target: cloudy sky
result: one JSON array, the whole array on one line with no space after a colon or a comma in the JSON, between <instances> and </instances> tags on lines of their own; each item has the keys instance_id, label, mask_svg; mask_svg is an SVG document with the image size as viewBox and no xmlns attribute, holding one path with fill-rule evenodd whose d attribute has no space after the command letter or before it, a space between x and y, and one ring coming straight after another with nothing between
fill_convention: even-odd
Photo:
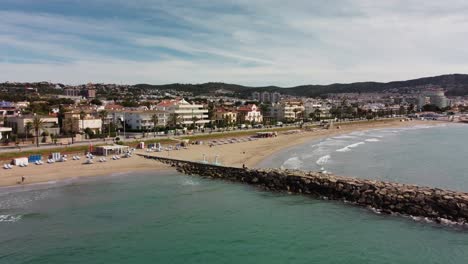
<instances>
[{"instance_id":1,"label":"cloudy sky","mask_svg":"<svg viewBox=\"0 0 468 264\"><path fill-rule=\"evenodd\" d=\"M274 85L289 86L303 84L324 84L340 82L401 80L450 73L468 73L468 1L460 0L383 0L177 0L0 0L0 81L36 81L47 80L72 84L91 82L130 83L196 83L215 81L252 85Z\"/></svg>"}]
</instances>

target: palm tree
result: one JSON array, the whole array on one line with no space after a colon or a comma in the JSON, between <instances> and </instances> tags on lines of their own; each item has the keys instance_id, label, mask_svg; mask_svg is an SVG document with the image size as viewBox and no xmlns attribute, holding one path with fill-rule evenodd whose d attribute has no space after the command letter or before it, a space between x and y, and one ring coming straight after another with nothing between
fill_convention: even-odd
<instances>
[{"instance_id":1,"label":"palm tree","mask_svg":"<svg viewBox=\"0 0 468 264\"><path fill-rule=\"evenodd\" d=\"M156 132L157 124L159 123L159 119L157 114L156 113L151 116L151 120L153 123L153 128L154 136L156 136Z\"/></svg>"},{"instance_id":2,"label":"palm tree","mask_svg":"<svg viewBox=\"0 0 468 264\"><path fill-rule=\"evenodd\" d=\"M39 147L39 131L43 129L44 127L44 123L42 119L38 116L34 116L34 117L31 123L32 129L34 130L35 134L35 139L37 147Z\"/></svg>"},{"instance_id":3,"label":"palm tree","mask_svg":"<svg viewBox=\"0 0 468 264\"><path fill-rule=\"evenodd\" d=\"M26 134L25 132L26 140L27 141L28 139L28 135L32 129L32 122L27 122L25 126Z\"/></svg>"},{"instance_id":4,"label":"palm tree","mask_svg":"<svg viewBox=\"0 0 468 264\"><path fill-rule=\"evenodd\" d=\"M104 125L106 119L107 121L108 112L105 110L100 110L98 114L102 122L101 133L104 133ZM110 134L110 131L109 132Z\"/></svg>"},{"instance_id":5,"label":"palm tree","mask_svg":"<svg viewBox=\"0 0 468 264\"><path fill-rule=\"evenodd\" d=\"M294 114L294 121L298 120L297 119L297 114L300 110L298 108L294 108L293 110Z\"/></svg>"},{"instance_id":6,"label":"palm tree","mask_svg":"<svg viewBox=\"0 0 468 264\"><path fill-rule=\"evenodd\" d=\"M171 114L170 126L171 125L175 128L179 125L181 118L182 117L178 115L180 114L175 113Z\"/></svg>"},{"instance_id":7,"label":"palm tree","mask_svg":"<svg viewBox=\"0 0 468 264\"><path fill-rule=\"evenodd\" d=\"M84 134L84 120L86 116L86 114L82 109L79 114L80 118L80 119L82 122L81 130L82 130Z\"/></svg>"},{"instance_id":8,"label":"palm tree","mask_svg":"<svg viewBox=\"0 0 468 264\"><path fill-rule=\"evenodd\" d=\"M196 127L196 122L200 119L196 116L192 116L192 125L194 130Z\"/></svg>"},{"instance_id":9,"label":"palm tree","mask_svg":"<svg viewBox=\"0 0 468 264\"><path fill-rule=\"evenodd\" d=\"M76 133L75 126L76 125L74 125L77 120L77 118L66 118L68 119L64 119L63 123L63 127L66 132L71 134L72 144L74 143L74 138Z\"/></svg>"}]
</instances>

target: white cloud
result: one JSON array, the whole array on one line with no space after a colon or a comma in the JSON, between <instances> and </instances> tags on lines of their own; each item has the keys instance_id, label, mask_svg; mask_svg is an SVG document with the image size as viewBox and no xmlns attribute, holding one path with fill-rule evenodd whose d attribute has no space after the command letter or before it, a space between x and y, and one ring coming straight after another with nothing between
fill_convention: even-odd
<instances>
[{"instance_id":1,"label":"white cloud","mask_svg":"<svg viewBox=\"0 0 468 264\"><path fill-rule=\"evenodd\" d=\"M145 9L142 19L133 21L104 18L67 17L53 14L0 11L0 45L14 46L36 52L65 58L71 62L58 64L45 62L24 64L0 63L0 80L53 80L75 83L93 81L136 83L144 82L155 83L223 81L235 83L259 85L298 85L302 84L365 81L386 81L457 72L467 72L468 52L464 46L467 41L468 21L465 14L468 9L468 3L458 0L444 1L402 1L398 0L378 1L367 0L295 1L266 0L212 1L207 0L183 2L138 0L119 2L128 6L130 13ZM108 45L122 46L146 53L159 55L160 59L148 58L143 60L129 54L98 53ZM161 10L184 28L183 30L163 24L152 24L151 14ZM113 38L115 43L102 42L98 38ZM158 48L177 51L182 54L167 53ZM172 34L158 34L155 28ZM85 47L99 47L93 53Z\"/></svg>"}]
</instances>

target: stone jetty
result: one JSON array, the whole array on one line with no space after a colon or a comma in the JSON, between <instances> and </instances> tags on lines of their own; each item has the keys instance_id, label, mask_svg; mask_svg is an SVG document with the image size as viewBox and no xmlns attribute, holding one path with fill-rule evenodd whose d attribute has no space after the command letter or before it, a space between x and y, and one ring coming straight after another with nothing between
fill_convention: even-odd
<instances>
[{"instance_id":1,"label":"stone jetty","mask_svg":"<svg viewBox=\"0 0 468 264\"><path fill-rule=\"evenodd\" d=\"M461 224L468 224L468 193L459 192L420 186L338 176L326 173L284 169L252 169L212 165L203 163L179 160L145 155L140 155L146 158L154 159L174 167L180 172L191 175L195 175L244 183L257 186L263 189L273 191L282 191L299 194L310 195L324 199L347 201L359 205L373 208L383 213L396 213L427 218L439 222L443 222L447 220Z\"/></svg>"}]
</instances>

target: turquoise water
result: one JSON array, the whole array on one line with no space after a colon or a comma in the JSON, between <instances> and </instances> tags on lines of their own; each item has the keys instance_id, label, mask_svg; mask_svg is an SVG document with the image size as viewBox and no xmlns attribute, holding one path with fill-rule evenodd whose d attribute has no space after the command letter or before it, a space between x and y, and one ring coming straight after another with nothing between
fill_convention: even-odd
<instances>
[{"instance_id":1,"label":"turquoise water","mask_svg":"<svg viewBox=\"0 0 468 264\"><path fill-rule=\"evenodd\" d=\"M308 197L265 192L246 185L204 179L172 173L150 172L131 175L120 175L31 187L34 189L0 189L0 263L349 263L468 263L468 229L419 222L403 217L376 214L369 210L337 202L316 200ZM331 152L327 169L338 170L340 157ZM351 151L338 152L343 155L361 151L366 154L363 143ZM273 159L286 164L289 158L286 151ZM308 164L305 152L290 149L303 158L303 164ZM386 145L385 137L380 137L381 141L369 142L368 146L380 144ZM418 134L433 133L431 129L421 129ZM403 136L416 130L400 132ZM388 141L400 135L387 136ZM436 128L451 131L455 131L450 128ZM457 176L446 181L458 180Z\"/></svg>"},{"instance_id":2,"label":"turquoise water","mask_svg":"<svg viewBox=\"0 0 468 264\"><path fill-rule=\"evenodd\" d=\"M451 124L433 127L427 126L420 126L409 128L398 128L378 129L355 132L309 143L288 149L263 162L260 166L268 167L279 166L286 168L295 168L318 171L322 168L335 174L340 175L382 180L444 188L468 192L468 125L462 125Z\"/></svg>"}]
</instances>

